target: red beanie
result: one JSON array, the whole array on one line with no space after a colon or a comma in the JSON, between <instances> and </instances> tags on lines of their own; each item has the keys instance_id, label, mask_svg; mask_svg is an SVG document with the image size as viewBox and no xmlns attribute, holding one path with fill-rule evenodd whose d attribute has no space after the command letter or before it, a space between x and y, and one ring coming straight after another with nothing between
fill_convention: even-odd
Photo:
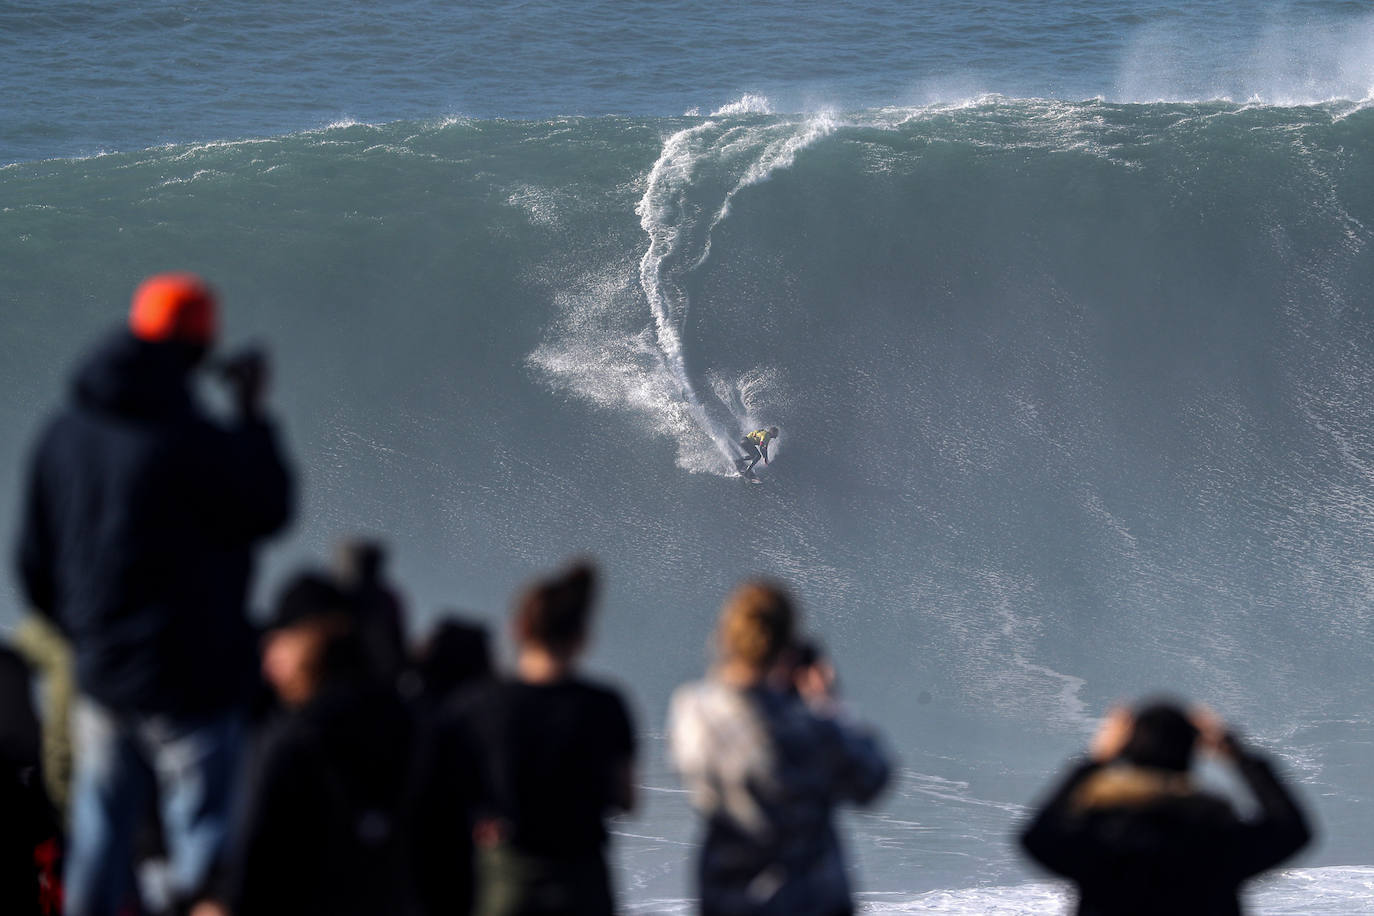
<instances>
[{"instance_id":1,"label":"red beanie","mask_svg":"<svg viewBox=\"0 0 1374 916\"><path fill-rule=\"evenodd\" d=\"M217 331L216 300L213 292L201 278L192 273L166 273L151 276L144 280L134 293L130 315L130 328L137 338L152 342L174 341L205 345L212 343Z\"/></svg>"}]
</instances>

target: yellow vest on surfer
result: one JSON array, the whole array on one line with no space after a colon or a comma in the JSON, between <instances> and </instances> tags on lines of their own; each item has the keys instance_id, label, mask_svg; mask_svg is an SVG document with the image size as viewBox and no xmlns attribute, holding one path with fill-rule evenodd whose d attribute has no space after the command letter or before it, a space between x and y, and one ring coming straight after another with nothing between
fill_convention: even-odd
<instances>
[{"instance_id":1,"label":"yellow vest on surfer","mask_svg":"<svg viewBox=\"0 0 1374 916\"><path fill-rule=\"evenodd\" d=\"M752 469L759 460L768 463L767 447L769 442L778 436L778 427L751 431L741 440L740 445L746 453L745 457L736 460L737 468L742 476L752 476Z\"/></svg>"}]
</instances>

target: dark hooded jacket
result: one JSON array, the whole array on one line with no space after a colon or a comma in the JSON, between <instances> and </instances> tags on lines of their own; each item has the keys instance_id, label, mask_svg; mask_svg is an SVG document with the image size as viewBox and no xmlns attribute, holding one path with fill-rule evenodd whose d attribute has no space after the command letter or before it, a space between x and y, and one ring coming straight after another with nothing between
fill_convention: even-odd
<instances>
[{"instance_id":1,"label":"dark hooded jacket","mask_svg":"<svg viewBox=\"0 0 1374 916\"><path fill-rule=\"evenodd\" d=\"M404 804L412 758L413 728L404 706L390 690L355 682L330 685L302 708L285 713L265 731L250 766L234 851L230 855L228 898L233 912L271 916L275 914L409 914L414 906L406 862L408 829Z\"/></svg>"},{"instance_id":2,"label":"dark hooded jacket","mask_svg":"<svg viewBox=\"0 0 1374 916\"><path fill-rule=\"evenodd\" d=\"M71 402L43 431L31 464L18 547L20 574L30 605L54 619L72 641L80 690L114 710L191 716L215 714L238 702L254 670L254 639L244 610L255 542L285 526L290 514L291 480L268 424L248 418L228 427L211 422L195 405L190 389L191 355L179 345L145 343L122 331L103 342L76 372Z\"/></svg>"},{"instance_id":3,"label":"dark hooded jacket","mask_svg":"<svg viewBox=\"0 0 1374 916\"><path fill-rule=\"evenodd\" d=\"M0 901L5 901L4 912L30 916L56 913L60 896L60 855L62 846L58 817L44 789L40 760L40 728L31 697L31 672L23 660L8 647L0 646L0 813Z\"/></svg>"},{"instance_id":4,"label":"dark hooded jacket","mask_svg":"<svg viewBox=\"0 0 1374 916\"><path fill-rule=\"evenodd\" d=\"M1119 916L1153 914L1228 916L1241 913L1239 890L1243 881L1280 863L1301 848L1311 837L1304 816L1267 763L1256 755L1237 752L1236 767L1260 806L1255 818L1242 821L1224 799L1194 789L1185 773L1123 764L1084 764L1074 769L1021 835L1022 844L1032 857L1053 872L1073 880L1079 888L1078 916Z\"/></svg>"}]
</instances>

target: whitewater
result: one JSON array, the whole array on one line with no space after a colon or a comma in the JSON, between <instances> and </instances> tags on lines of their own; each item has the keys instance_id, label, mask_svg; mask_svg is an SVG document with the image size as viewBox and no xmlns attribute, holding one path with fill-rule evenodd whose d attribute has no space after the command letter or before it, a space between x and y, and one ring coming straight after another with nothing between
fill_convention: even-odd
<instances>
[{"instance_id":1,"label":"whitewater","mask_svg":"<svg viewBox=\"0 0 1374 916\"><path fill-rule=\"evenodd\" d=\"M682 337L690 303L684 280L710 257L712 234L729 213L736 195L791 164L798 153L833 130L835 122L825 115L800 119L753 118L753 123L738 124L740 116L771 115L766 99L750 96L712 113L712 118L668 136L645 181L644 194L634 209L648 242L639 264L639 290L629 290L631 311L642 298L652 318L652 327L629 334L605 323L604 282L570 299L554 340L535 351L530 364L593 402L627 405L644 414L651 427L677 441L679 466L688 471L734 476L734 459L742 453L734 442L761 424L760 413L776 388L777 367L762 364L747 369L737 378L710 377L711 401L704 403L688 370ZM716 199L701 200L702 188L711 188ZM597 359L586 359L588 350L595 348ZM729 118L737 123L722 124L719 118Z\"/></svg>"},{"instance_id":2,"label":"whitewater","mask_svg":"<svg viewBox=\"0 0 1374 916\"><path fill-rule=\"evenodd\" d=\"M1351 4L994 3L973 19L962 6L673 3L477 4L453 12L389 1L384 12L167 4L0 5L0 71L14 90L0 104L0 420L0 520L14 521L25 453L84 345L115 322L137 278L172 266L204 272L223 294L229 345L267 342L279 370L273 396L306 493L297 530L266 554L257 603L344 532L377 533L391 542L418 634L445 607L501 624L516 585L573 554L597 557L607 580L592 665L631 696L642 741L644 814L616 822L612 858L627 913L688 912L695 819L662 753L667 695L706 666L709 626L726 588L747 574L777 575L799 591L808 624L834 654L847 700L882 728L903 769L889 797L844 821L862 913L1064 913L1067 890L1030 868L1014 847L1014 830L1110 703L1164 688L1211 703L1280 762L1318 822L1316 846L1248 892L1254 913L1374 913L1374 680L1367 649L1374 634L1374 319L1374 193L1374 16ZM739 435L772 424L783 433L760 487L731 477ZM0 626L23 611L7 578Z\"/></svg>"}]
</instances>

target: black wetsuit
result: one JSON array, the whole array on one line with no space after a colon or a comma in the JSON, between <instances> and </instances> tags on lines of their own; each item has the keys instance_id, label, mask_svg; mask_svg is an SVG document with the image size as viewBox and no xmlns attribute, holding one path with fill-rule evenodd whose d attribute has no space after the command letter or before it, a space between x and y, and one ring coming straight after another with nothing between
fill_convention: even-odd
<instances>
[{"instance_id":1,"label":"black wetsuit","mask_svg":"<svg viewBox=\"0 0 1374 916\"><path fill-rule=\"evenodd\" d=\"M748 437L742 439L739 444L745 450L745 457L737 460L736 464L741 474L746 475L752 474L752 469L758 461L762 460L767 464L767 447L773 436L766 434L760 443Z\"/></svg>"}]
</instances>

